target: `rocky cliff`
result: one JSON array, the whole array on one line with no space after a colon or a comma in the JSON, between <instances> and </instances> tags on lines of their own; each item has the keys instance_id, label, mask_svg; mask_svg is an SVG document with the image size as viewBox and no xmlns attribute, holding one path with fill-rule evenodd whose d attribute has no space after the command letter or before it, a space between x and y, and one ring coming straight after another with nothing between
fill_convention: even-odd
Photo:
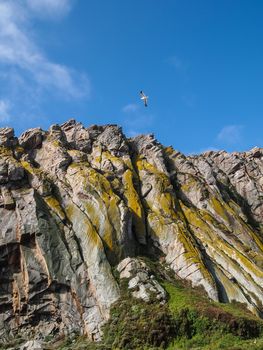
<instances>
[{"instance_id":1,"label":"rocky cliff","mask_svg":"<svg viewBox=\"0 0 263 350\"><path fill-rule=\"evenodd\" d=\"M263 315L263 149L256 148L244 153L209 152L194 156L186 156L170 147L164 147L151 135L126 138L120 127L113 125L85 127L73 119L61 125L52 125L47 132L37 128L28 130L17 139L12 128L0 128L0 338L6 339L22 330L24 334L44 336L51 334L69 334L76 331L86 334L93 340L99 340L101 336L101 327L108 319L111 306L121 296L116 270L129 279L131 270L137 266L141 273L129 282L129 288L137 287L133 296L147 300L147 288L161 300L165 299L165 291L148 271L144 263L126 257L153 256L172 270L176 278L189 281L193 286L203 287L210 299L222 302L238 301L245 304L257 316Z\"/></svg>"}]
</instances>

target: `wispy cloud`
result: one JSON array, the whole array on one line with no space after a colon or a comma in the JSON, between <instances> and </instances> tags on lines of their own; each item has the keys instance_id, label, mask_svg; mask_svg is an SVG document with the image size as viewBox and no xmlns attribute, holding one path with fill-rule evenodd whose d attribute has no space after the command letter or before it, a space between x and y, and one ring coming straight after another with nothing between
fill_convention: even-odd
<instances>
[{"instance_id":1,"label":"wispy cloud","mask_svg":"<svg viewBox=\"0 0 263 350\"><path fill-rule=\"evenodd\" d=\"M242 132L243 126L241 125L230 125L223 127L219 133L218 134L216 140L228 144L235 144L241 141L242 136Z\"/></svg>"},{"instance_id":2,"label":"wispy cloud","mask_svg":"<svg viewBox=\"0 0 263 350\"><path fill-rule=\"evenodd\" d=\"M10 118L9 111L10 113L10 103L8 101L4 100L0 100L0 120L1 122L5 122L9 120Z\"/></svg>"},{"instance_id":3,"label":"wispy cloud","mask_svg":"<svg viewBox=\"0 0 263 350\"><path fill-rule=\"evenodd\" d=\"M137 104L132 103L130 104L125 105L122 109L122 111L126 113L130 113L138 111L139 107Z\"/></svg>"},{"instance_id":4,"label":"wispy cloud","mask_svg":"<svg viewBox=\"0 0 263 350\"><path fill-rule=\"evenodd\" d=\"M128 117L124 117L123 124L126 135L130 137L133 137L139 134L152 132L151 131L151 127L153 124L154 120L154 116L150 113L142 112L141 108L137 105L129 104L131 105L127 105L128 109L126 110L122 109L122 111L127 115L128 113ZM134 106L137 106L137 108L134 108Z\"/></svg>"},{"instance_id":5,"label":"wispy cloud","mask_svg":"<svg viewBox=\"0 0 263 350\"><path fill-rule=\"evenodd\" d=\"M27 73L31 79L41 87L45 89L54 89L70 97L77 98L89 93L89 83L87 77L78 73L71 68L61 64L52 61L43 53L29 33L28 28L31 17L31 13L22 7L22 4L26 5L28 1L26 2L3 1L0 5L0 63L5 64L5 69L9 66L15 67L19 69L21 73ZM50 11L57 13L57 11L69 2L54 0L55 5L50 5ZM47 7L53 2L46 0L40 0L41 5ZM38 2L31 0L32 4Z\"/></svg>"},{"instance_id":6,"label":"wispy cloud","mask_svg":"<svg viewBox=\"0 0 263 350\"><path fill-rule=\"evenodd\" d=\"M0 95L0 99L19 99L19 94L23 94L24 90L30 91L34 97L39 96L43 97L46 93L65 99L76 99L88 97L90 92L90 84L86 75L78 72L72 68L51 60L38 45L35 33L32 33L32 20L41 13L45 14L46 19L53 18L60 18L68 13L71 7L72 1L68 0L2 0L0 3L0 73L3 81L10 88L5 90L5 96ZM14 93L17 89L15 85L11 84L16 81L19 81L21 90ZM16 101L12 101L14 106Z\"/></svg>"},{"instance_id":7,"label":"wispy cloud","mask_svg":"<svg viewBox=\"0 0 263 350\"><path fill-rule=\"evenodd\" d=\"M203 153L210 151L218 151L221 149L231 150L241 143L242 141L242 136L243 126L241 125L226 125L221 129L215 137L214 140L210 140L211 143L210 146L206 146L194 151L189 152L190 155L198 154Z\"/></svg>"},{"instance_id":8,"label":"wispy cloud","mask_svg":"<svg viewBox=\"0 0 263 350\"><path fill-rule=\"evenodd\" d=\"M31 11L36 15L43 18L49 17L50 18L60 18L68 14L71 9L72 5L72 0L26 0L26 3L30 11Z\"/></svg>"}]
</instances>

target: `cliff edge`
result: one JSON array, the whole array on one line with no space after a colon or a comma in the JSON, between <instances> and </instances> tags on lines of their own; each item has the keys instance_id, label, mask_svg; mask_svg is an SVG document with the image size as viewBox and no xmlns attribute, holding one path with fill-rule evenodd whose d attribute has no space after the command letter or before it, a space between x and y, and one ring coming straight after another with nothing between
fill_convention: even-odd
<instances>
[{"instance_id":1,"label":"cliff edge","mask_svg":"<svg viewBox=\"0 0 263 350\"><path fill-rule=\"evenodd\" d=\"M202 287L211 300L227 303L233 301L245 303L248 309L260 318L263 313L263 148L256 148L244 153L208 152L198 155L186 156L170 147L164 147L150 134L127 139L119 126L111 125L85 127L73 119L61 125L52 125L47 132L39 128L29 129L17 139L12 128L0 128L0 338L7 339L20 331L30 335L69 334L75 331L85 334L92 340L100 340L103 326L110 316L110 308L120 297L120 284L115 275L117 265L120 273L125 270L125 261L140 256L153 256L167 266L177 279L189 281L193 287ZM131 283L130 288L137 286L137 297L146 298L148 285L161 301L165 299L165 290L148 274L146 266L138 264L144 274ZM127 270L123 277L130 276Z\"/></svg>"}]
</instances>

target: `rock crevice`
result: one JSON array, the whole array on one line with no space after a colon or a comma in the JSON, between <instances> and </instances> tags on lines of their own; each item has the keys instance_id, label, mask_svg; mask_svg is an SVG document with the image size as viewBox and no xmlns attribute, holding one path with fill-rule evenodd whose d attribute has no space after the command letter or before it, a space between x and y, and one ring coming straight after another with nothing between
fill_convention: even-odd
<instances>
[{"instance_id":1,"label":"rock crevice","mask_svg":"<svg viewBox=\"0 0 263 350\"><path fill-rule=\"evenodd\" d=\"M38 334L40 338L55 334L68 334L75 331L86 334L93 340L100 340L102 326L108 319L111 306L120 296L119 286L113 271L117 264L122 275L129 275L131 266L139 263L141 271L129 282L134 296L146 300L151 292L165 302L166 294L162 287L148 275L148 269L135 257L144 254L162 259L168 264L176 276L204 289L211 299L226 302L235 300L244 303L254 314L263 315L263 149L256 148L244 153L208 152L193 156L186 156L170 147L164 147L151 134L128 139L117 125L93 126L87 128L73 119L61 125L53 125L47 132L37 128L27 130L17 139L12 128L0 128L0 335L3 340L19 332Z\"/></svg>"}]
</instances>

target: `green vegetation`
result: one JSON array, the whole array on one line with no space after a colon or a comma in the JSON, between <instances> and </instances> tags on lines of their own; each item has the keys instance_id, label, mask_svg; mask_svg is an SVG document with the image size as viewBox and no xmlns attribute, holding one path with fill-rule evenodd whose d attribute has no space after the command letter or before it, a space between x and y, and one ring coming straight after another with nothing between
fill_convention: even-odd
<instances>
[{"instance_id":1,"label":"green vegetation","mask_svg":"<svg viewBox=\"0 0 263 350\"><path fill-rule=\"evenodd\" d=\"M111 321L104 327L104 343L111 349L138 349L161 348L161 349L165 348L172 339L173 333L173 321L168 309L168 305L161 305L155 302L148 303L132 298L127 291L122 301L116 304L112 309L111 316Z\"/></svg>"},{"instance_id":2,"label":"green vegetation","mask_svg":"<svg viewBox=\"0 0 263 350\"><path fill-rule=\"evenodd\" d=\"M164 349L171 350L182 349L197 350L201 349L208 350L226 349L231 350L263 350L263 322L251 313L241 303L224 304L213 302L208 299L202 289L195 289L186 284L171 277L171 272L154 262L147 259L147 264L169 294L168 303L162 305L154 299L149 303L132 298L125 280L120 282L122 297L112 308L110 321L104 327L104 337L101 343L92 343L83 337L67 340L52 348L62 350L108 350L112 349L117 350L127 349L150 350Z\"/></svg>"},{"instance_id":3,"label":"green vegetation","mask_svg":"<svg viewBox=\"0 0 263 350\"><path fill-rule=\"evenodd\" d=\"M0 339L0 350L5 350L10 348L14 349L18 349L21 344L25 342L25 338L23 338L19 333L14 339L7 342L2 342Z\"/></svg>"},{"instance_id":4,"label":"green vegetation","mask_svg":"<svg viewBox=\"0 0 263 350\"><path fill-rule=\"evenodd\" d=\"M188 350L219 350L223 349L228 350L263 350L263 338L247 340L240 339L230 334L226 334L214 333L211 337L211 335L206 336L202 335L197 335L190 339L186 338L182 338L176 341L169 346L166 350L177 350L181 349Z\"/></svg>"},{"instance_id":5,"label":"green vegetation","mask_svg":"<svg viewBox=\"0 0 263 350\"><path fill-rule=\"evenodd\" d=\"M174 340L168 346L167 350L180 349L212 349L210 350L225 349L240 350L244 349L255 350L263 349L263 322L252 314L240 303L223 304L209 301L206 297L202 295L202 292L191 288L186 288L179 284L172 284L165 281L164 286L169 294L169 309L176 325L177 333Z\"/></svg>"}]
</instances>

